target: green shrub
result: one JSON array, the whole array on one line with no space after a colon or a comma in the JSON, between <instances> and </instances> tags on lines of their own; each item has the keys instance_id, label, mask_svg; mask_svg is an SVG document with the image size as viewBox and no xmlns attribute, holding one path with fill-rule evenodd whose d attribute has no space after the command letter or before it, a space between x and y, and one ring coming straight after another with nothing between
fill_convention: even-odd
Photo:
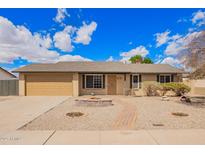
<instances>
[{"instance_id":1,"label":"green shrub","mask_svg":"<svg viewBox=\"0 0 205 154\"><path fill-rule=\"evenodd\" d=\"M144 82L143 87L144 90L147 96L160 96L161 88L160 84L156 82Z\"/></svg>"},{"instance_id":2,"label":"green shrub","mask_svg":"<svg viewBox=\"0 0 205 154\"><path fill-rule=\"evenodd\" d=\"M170 83L162 83L161 85L163 93L164 95L167 91L171 91L175 92L176 96L180 96L184 95L184 94L189 92L191 89L190 87L182 83L172 82Z\"/></svg>"}]
</instances>

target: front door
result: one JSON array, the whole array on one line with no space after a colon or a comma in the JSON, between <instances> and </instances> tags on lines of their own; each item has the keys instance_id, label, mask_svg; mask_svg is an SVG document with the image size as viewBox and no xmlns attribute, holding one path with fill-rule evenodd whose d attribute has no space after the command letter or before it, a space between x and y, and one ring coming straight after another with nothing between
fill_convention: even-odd
<instances>
[{"instance_id":1,"label":"front door","mask_svg":"<svg viewBox=\"0 0 205 154\"><path fill-rule=\"evenodd\" d=\"M110 75L112 74L108 75L108 86L107 84L108 88L108 95L116 95L116 75Z\"/></svg>"},{"instance_id":2,"label":"front door","mask_svg":"<svg viewBox=\"0 0 205 154\"><path fill-rule=\"evenodd\" d=\"M132 88L139 88L139 75L138 74L134 74L132 77Z\"/></svg>"}]
</instances>

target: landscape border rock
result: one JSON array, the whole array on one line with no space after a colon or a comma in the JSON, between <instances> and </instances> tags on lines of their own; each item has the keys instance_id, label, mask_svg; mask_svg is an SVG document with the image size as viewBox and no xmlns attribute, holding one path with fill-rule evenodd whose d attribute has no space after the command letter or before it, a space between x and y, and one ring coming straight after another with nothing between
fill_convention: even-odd
<instances>
[{"instance_id":1,"label":"landscape border rock","mask_svg":"<svg viewBox=\"0 0 205 154\"><path fill-rule=\"evenodd\" d=\"M101 99L97 98L99 99L93 99L87 98L89 99L79 99L75 100L75 104L81 106L110 106L114 105L112 104L112 100L110 99L105 99L99 98Z\"/></svg>"}]
</instances>

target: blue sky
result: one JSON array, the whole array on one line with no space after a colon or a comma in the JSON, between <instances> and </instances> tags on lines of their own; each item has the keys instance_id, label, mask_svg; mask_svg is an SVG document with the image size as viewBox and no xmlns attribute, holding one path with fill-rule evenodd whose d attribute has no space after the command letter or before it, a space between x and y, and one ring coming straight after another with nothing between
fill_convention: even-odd
<instances>
[{"instance_id":1,"label":"blue sky","mask_svg":"<svg viewBox=\"0 0 205 154\"><path fill-rule=\"evenodd\" d=\"M0 9L0 66L10 70L22 66L32 63L36 63L80 60L107 61L126 61L133 55L138 54L149 57L156 63L167 63L178 67L182 65L182 60L177 57L180 52L184 50L184 46L204 28L205 18L205 9Z\"/></svg>"}]
</instances>

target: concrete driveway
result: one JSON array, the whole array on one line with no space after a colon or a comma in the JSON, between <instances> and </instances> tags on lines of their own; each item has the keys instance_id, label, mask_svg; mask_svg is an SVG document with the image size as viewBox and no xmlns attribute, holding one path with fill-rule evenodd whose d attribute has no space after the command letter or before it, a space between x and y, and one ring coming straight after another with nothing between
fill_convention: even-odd
<instances>
[{"instance_id":1,"label":"concrete driveway","mask_svg":"<svg viewBox=\"0 0 205 154\"><path fill-rule=\"evenodd\" d=\"M62 103L70 97L59 97L51 96L53 97L41 96L14 96L12 97L0 97L0 131L12 131L16 130L34 119L45 112L46 112L58 105Z\"/></svg>"}]
</instances>

